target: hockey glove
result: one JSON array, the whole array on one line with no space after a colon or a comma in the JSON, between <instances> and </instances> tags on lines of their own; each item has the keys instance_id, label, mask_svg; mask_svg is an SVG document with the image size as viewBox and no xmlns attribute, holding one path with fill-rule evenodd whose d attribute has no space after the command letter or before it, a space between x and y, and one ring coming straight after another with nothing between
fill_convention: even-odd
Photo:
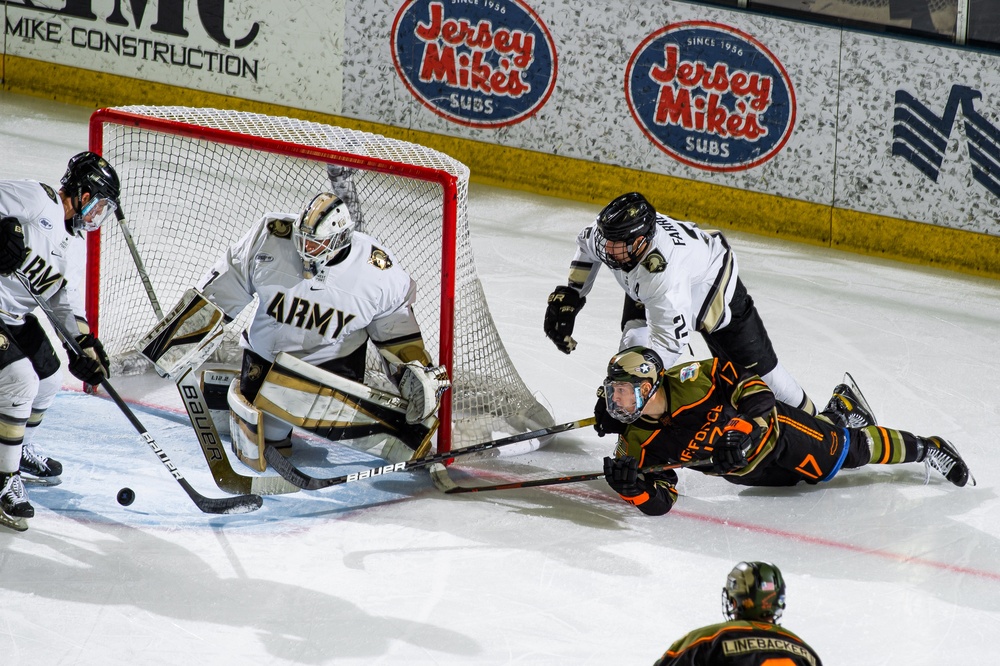
<instances>
[{"instance_id":1,"label":"hockey glove","mask_svg":"<svg viewBox=\"0 0 1000 666\"><path fill-rule=\"evenodd\" d=\"M406 422L410 424L420 423L429 417L437 411L442 394L450 388L451 384L444 366L426 367L417 361L412 361L405 364L400 378L399 385L401 396L408 401L406 416Z\"/></svg>"},{"instance_id":2,"label":"hockey glove","mask_svg":"<svg viewBox=\"0 0 1000 666\"><path fill-rule=\"evenodd\" d=\"M623 499L632 504L640 504L648 498L644 485L638 478L638 462L633 456L625 456L618 458L604 457L604 470L605 478L609 486L619 494Z\"/></svg>"},{"instance_id":3,"label":"hockey glove","mask_svg":"<svg viewBox=\"0 0 1000 666\"><path fill-rule=\"evenodd\" d=\"M0 220L0 274L9 275L15 270L20 267L27 255L27 251L25 246L23 229L19 219L12 217L5 217Z\"/></svg>"},{"instance_id":4,"label":"hockey glove","mask_svg":"<svg viewBox=\"0 0 1000 666\"><path fill-rule=\"evenodd\" d=\"M543 325L545 334L553 341L559 350L567 354L573 351L577 345L576 341L571 337L578 311L584 306L586 299L571 287L560 285L549 295Z\"/></svg>"},{"instance_id":5,"label":"hockey glove","mask_svg":"<svg viewBox=\"0 0 1000 666\"><path fill-rule=\"evenodd\" d=\"M716 444L712 455L713 471L717 474L725 474L744 467L748 464L748 455L753 445L753 438L754 424L740 417L734 417L723 429L722 437Z\"/></svg>"},{"instance_id":6,"label":"hockey glove","mask_svg":"<svg viewBox=\"0 0 1000 666\"><path fill-rule=\"evenodd\" d=\"M86 352L79 355L67 348L67 352L69 359L69 363L68 368L72 375L87 384L94 386L100 385L106 375L100 361Z\"/></svg>"},{"instance_id":7,"label":"hockey glove","mask_svg":"<svg viewBox=\"0 0 1000 666\"><path fill-rule=\"evenodd\" d=\"M598 399L594 409L595 422L594 427L599 437L603 437L607 434L621 434L625 432L627 428L627 424L617 420L608 413L607 408L607 403L604 394L604 386L597 388Z\"/></svg>"},{"instance_id":8,"label":"hockey glove","mask_svg":"<svg viewBox=\"0 0 1000 666\"><path fill-rule=\"evenodd\" d=\"M106 377L109 373L110 361L100 340L90 333L76 337L77 342L87 355L99 362Z\"/></svg>"}]
</instances>

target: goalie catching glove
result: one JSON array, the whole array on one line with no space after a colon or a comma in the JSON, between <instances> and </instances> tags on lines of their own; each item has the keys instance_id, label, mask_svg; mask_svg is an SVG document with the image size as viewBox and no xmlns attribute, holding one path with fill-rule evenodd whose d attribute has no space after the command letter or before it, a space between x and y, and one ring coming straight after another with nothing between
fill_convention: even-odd
<instances>
[{"instance_id":1,"label":"goalie catching glove","mask_svg":"<svg viewBox=\"0 0 1000 666\"><path fill-rule=\"evenodd\" d=\"M400 394L407 401L406 422L410 424L420 423L435 413L439 407L441 396L452 386L443 365L428 367L417 361L411 361L404 364L399 383Z\"/></svg>"}]
</instances>

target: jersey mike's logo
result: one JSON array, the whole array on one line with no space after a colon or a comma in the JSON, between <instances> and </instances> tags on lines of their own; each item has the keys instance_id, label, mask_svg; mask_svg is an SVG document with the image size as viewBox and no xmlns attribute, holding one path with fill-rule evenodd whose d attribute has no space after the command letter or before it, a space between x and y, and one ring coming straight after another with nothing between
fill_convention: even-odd
<instances>
[{"instance_id":1,"label":"jersey mike's logo","mask_svg":"<svg viewBox=\"0 0 1000 666\"><path fill-rule=\"evenodd\" d=\"M796 108L794 90L786 71L774 55L756 39L732 27L709 22L694 21L669 25L648 36L634 51L626 70L625 93L634 120L653 143L676 160L691 166L712 171L739 171L758 166L775 156L786 143L794 127Z\"/></svg>"},{"instance_id":2,"label":"jersey mike's logo","mask_svg":"<svg viewBox=\"0 0 1000 666\"><path fill-rule=\"evenodd\" d=\"M555 45L545 25L532 9L520 0L480 0L460 3L425 0L406 0L396 15L392 31L392 56L397 72L411 93L433 112L451 121L471 127L490 128L512 125L531 116L546 102L555 85L557 70Z\"/></svg>"}]
</instances>

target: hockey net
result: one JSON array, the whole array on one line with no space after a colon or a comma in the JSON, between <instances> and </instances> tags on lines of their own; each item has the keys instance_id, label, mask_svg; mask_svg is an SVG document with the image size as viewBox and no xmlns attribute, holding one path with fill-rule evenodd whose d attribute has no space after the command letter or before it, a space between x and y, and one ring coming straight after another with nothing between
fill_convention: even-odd
<instances>
[{"instance_id":1,"label":"hockey net","mask_svg":"<svg viewBox=\"0 0 1000 666\"><path fill-rule=\"evenodd\" d=\"M521 432L553 425L552 417L524 384L512 364L494 325L474 263L467 212L469 170L464 164L427 147L364 132L295 119L228 110L176 107L131 106L95 111L90 124L90 149L103 155L116 169L122 181L122 209L152 290L163 311L167 311L247 229L268 212L298 213L317 192L334 190L327 168L330 164L351 167L359 229L384 242L419 285L415 310L430 354L448 367L454 386L443 398L437 446L441 452L494 438L497 433ZM134 374L150 368L133 346L158 320L121 226L110 223L88 237L87 312L112 360L112 374ZM228 327L227 339L217 360L239 366L238 336L250 316L248 310ZM370 348L366 383L378 386L385 381L377 354Z\"/></svg>"}]
</instances>

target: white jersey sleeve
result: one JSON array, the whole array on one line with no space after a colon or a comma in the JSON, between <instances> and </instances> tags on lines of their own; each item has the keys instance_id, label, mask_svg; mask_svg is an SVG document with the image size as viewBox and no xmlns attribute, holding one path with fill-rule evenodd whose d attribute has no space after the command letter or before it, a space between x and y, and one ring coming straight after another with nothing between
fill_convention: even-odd
<instances>
[{"instance_id":1,"label":"white jersey sleeve","mask_svg":"<svg viewBox=\"0 0 1000 666\"><path fill-rule=\"evenodd\" d=\"M287 220L285 216L269 215L262 218L240 239L225 252L202 278L197 285L198 290L210 301L222 309L229 319L235 318L254 300L253 271L258 252L266 241L269 234L268 225L274 220Z\"/></svg>"},{"instance_id":2,"label":"white jersey sleeve","mask_svg":"<svg viewBox=\"0 0 1000 666\"><path fill-rule=\"evenodd\" d=\"M581 297L586 297L592 289L602 264L596 252L595 243L596 221L579 232L577 239L577 250L571 262L568 285L580 292Z\"/></svg>"},{"instance_id":3,"label":"white jersey sleeve","mask_svg":"<svg viewBox=\"0 0 1000 666\"><path fill-rule=\"evenodd\" d=\"M31 283L34 293L51 304L54 314L71 331L78 330L78 321L86 321L82 296L79 288L84 279L85 243L81 237L67 233L63 207L56 191L47 185L36 181L0 181L0 215L15 217L21 221L28 253L21 270ZM0 313L0 317L6 324L19 325L22 317L36 309L37 303L15 276L0 276L0 307L11 315Z\"/></svg>"}]
</instances>

